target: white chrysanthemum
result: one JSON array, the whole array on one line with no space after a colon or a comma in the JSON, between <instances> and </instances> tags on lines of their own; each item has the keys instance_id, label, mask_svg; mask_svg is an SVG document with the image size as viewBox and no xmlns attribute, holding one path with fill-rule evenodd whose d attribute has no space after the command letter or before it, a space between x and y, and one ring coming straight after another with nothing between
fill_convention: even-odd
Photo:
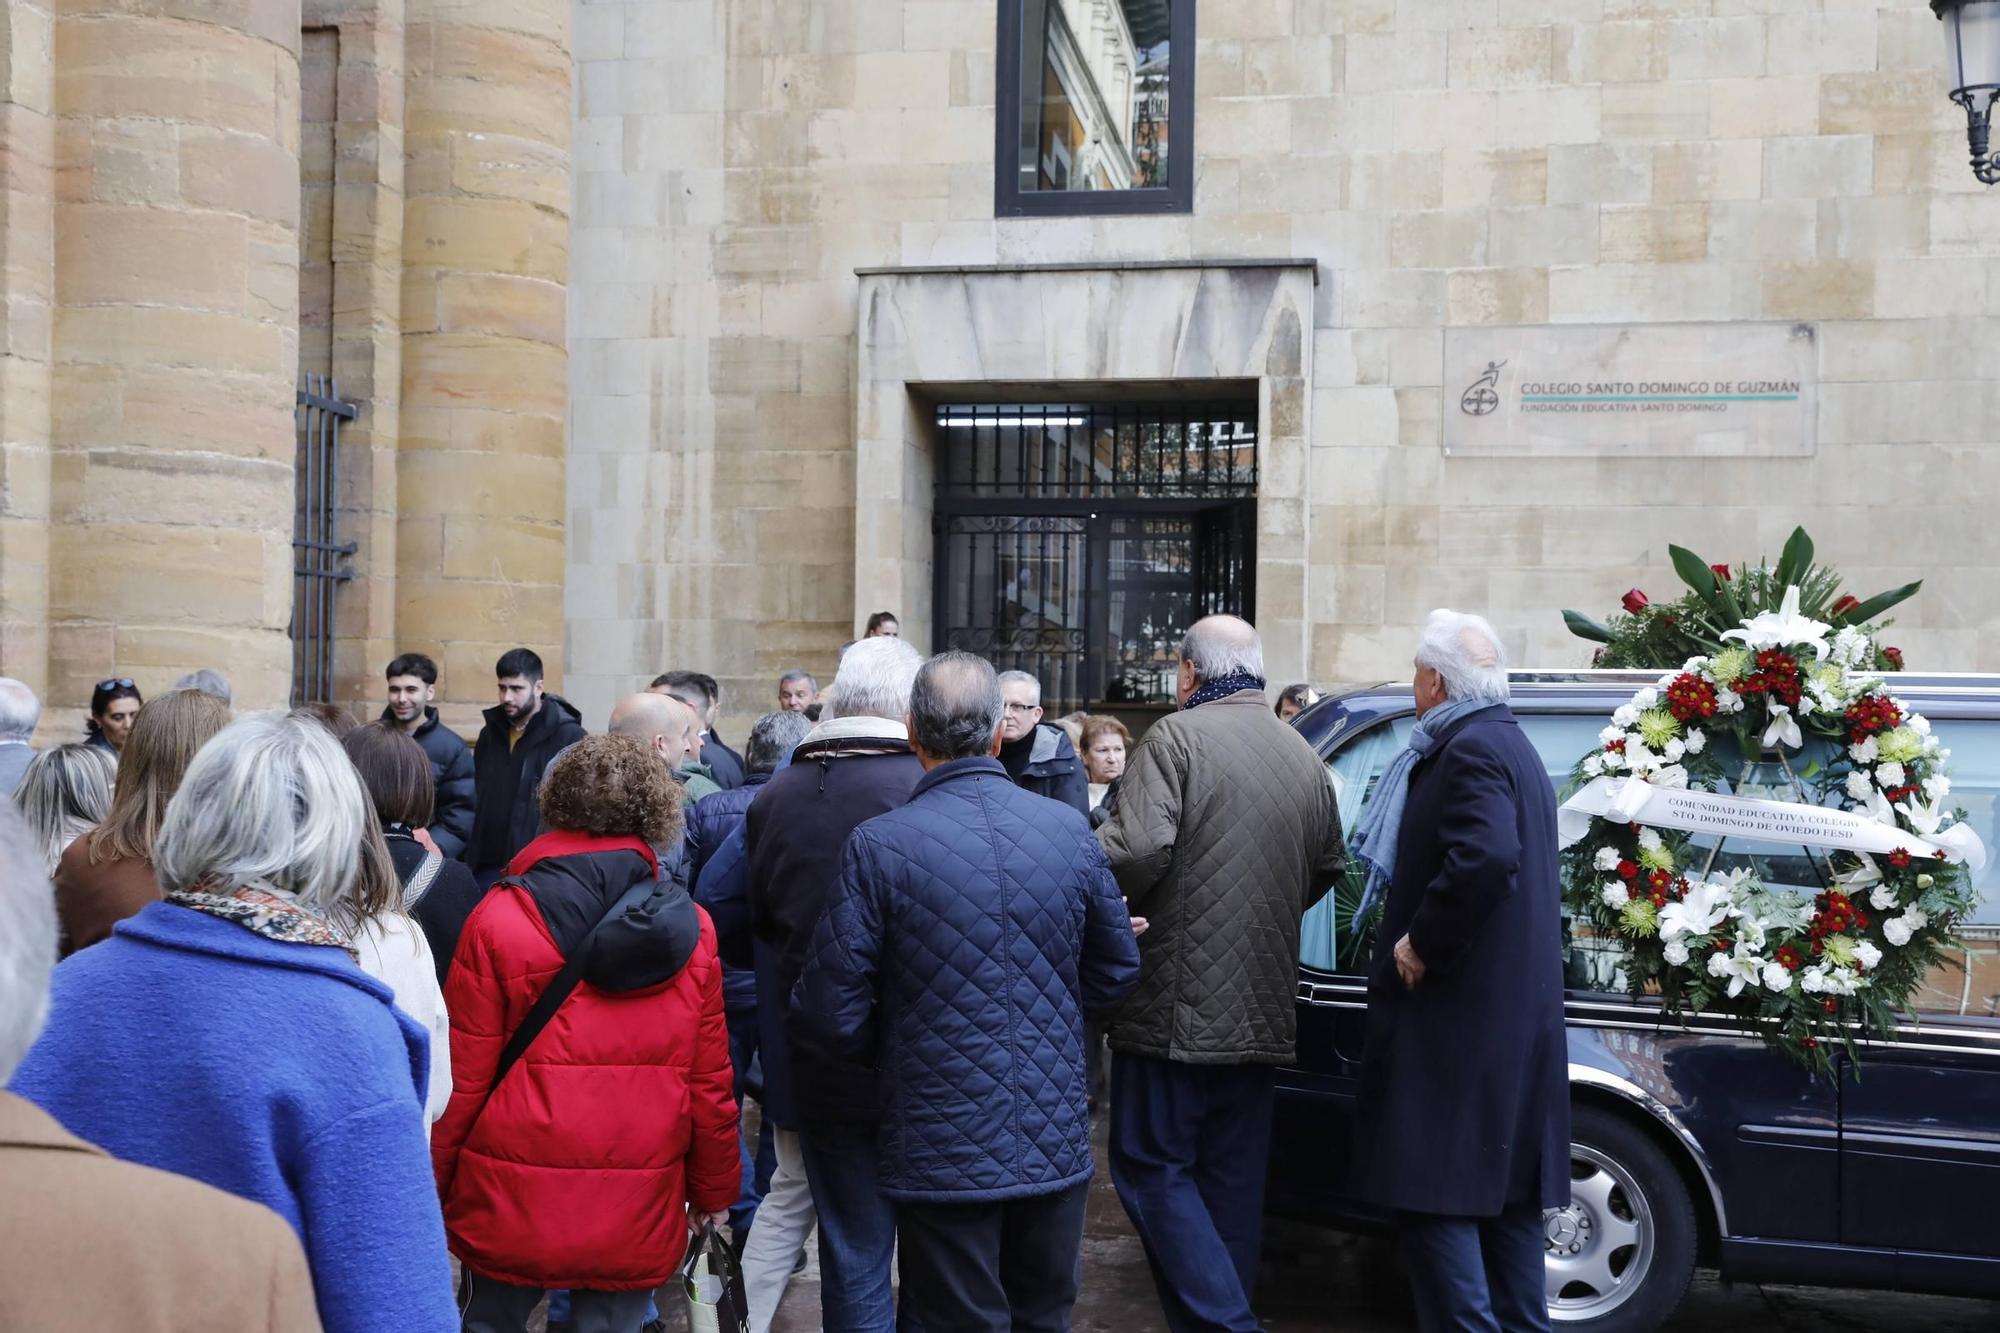
<instances>
[{"instance_id":1,"label":"white chrysanthemum","mask_svg":"<svg viewBox=\"0 0 2000 1333\"><path fill-rule=\"evenodd\" d=\"M1663 849L1664 843L1656 828L1649 826L1642 826L1637 837L1640 848L1644 850L1657 852Z\"/></svg>"},{"instance_id":2,"label":"white chrysanthemum","mask_svg":"<svg viewBox=\"0 0 2000 1333\"><path fill-rule=\"evenodd\" d=\"M1688 785L1688 773L1682 765L1669 763L1658 768L1650 778L1651 783L1655 786L1668 789L1685 789Z\"/></svg>"},{"instance_id":3,"label":"white chrysanthemum","mask_svg":"<svg viewBox=\"0 0 2000 1333\"><path fill-rule=\"evenodd\" d=\"M1876 781L1882 789L1889 790L1901 787L1906 783L1905 769L1901 763L1889 762L1880 765L1875 772Z\"/></svg>"},{"instance_id":4,"label":"white chrysanthemum","mask_svg":"<svg viewBox=\"0 0 2000 1333\"><path fill-rule=\"evenodd\" d=\"M1585 758L1582 765L1582 771L1586 777L1595 778L1602 775L1604 771L1604 756L1600 753L1594 753Z\"/></svg>"},{"instance_id":5,"label":"white chrysanthemum","mask_svg":"<svg viewBox=\"0 0 2000 1333\"><path fill-rule=\"evenodd\" d=\"M1881 950L1870 941L1862 940L1856 945L1856 955L1862 965L1870 969L1874 968L1880 963L1882 956Z\"/></svg>"},{"instance_id":6,"label":"white chrysanthemum","mask_svg":"<svg viewBox=\"0 0 2000 1333\"><path fill-rule=\"evenodd\" d=\"M1826 976L1825 969L1817 964L1806 968L1800 975L1800 985L1803 992L1816 994L1826 990Z\"/></svg>"},{"instance_id":7,"label":"white chrysanthemum","mask_svg":"<svg viewBox=\"0 0 2000 1333\"><path fill-rule=\"evenodd\" d=\"M1631 701L1632 705L1642 712L1652 709L1658 702L1659 694L1656 689L1649 687L1640 690Z\"/></svg>"},{"instance_id":8,"label":"white chrysanthemum","mask_svg":"<svg viewBox=\"0 0 2000 1333\"><path fill-rule=\"evenodd\" d=\"M1907 946L1915 930L1907 914L1885 920L1882 927L1884 937L1889 944L1898 948Z\"/></svg>"},{"instance_id":9,"label":"white chrysanthemum","mask_svg":"<svg viewBox=\"0 0 2000 1333\"><path fill-rule=\"evenodd\" d=\"M1913 713L1908 713L1905 719L1905 724L1918 734L1926 736L1932 734L1932 725L1926 717Z\"/></svg>"},{"instance_id":10,"label":"white chrysanthemum","mask_svg":"<svg viewBox=\"0 0 2000 1333\"><path fill-rule=\"evenodd\" d=\"M1887 912L1897 907L1898 897L1894 887L1885 882L1876 886L1869 895L1870 905L1878 911Z\"/></svg>"},{"instance_id":11,"label":"white chrysanthemum","mask_svg":"<svg viewBox=\"0 0 2000 1333\"><path fill-rule=\"evenodd\" d=\"M1879 756L1879 749L1876 738L1871 735L1859 743L1851 744L1848 748L1849 755L1856 764L1873 764Z\"/></svg>"},{"instance_id":12,"label":"white chrysanthemum","mask_svg":"<svg viewBox=\"0 0 2000 1333\"><path fill-rule=\"evenodd\" d=\"M1594 867L1601 871L1614 871L1621 858L1618 850L1614 847L1607 846L1599 849L1594 858L1593 863Z\"/></svg>"},{"instance_id":13,"label":"white chrysanthemum","mask_svg":"<svg viewBox=\"0 0 2000 1333\"><path fill-rule=\"evenodd\" d=\"M1678 938L1666 943L1663 949L1664 960L1669 964L1675 966L1684 966L1688 963L1690 955L1686 941Z\"/></svg>"},{"instance_id":14,"label":"white chrysanthemum","mask_svg":"<svg viewBox=\"0 0 2000 1333\"><path fill-rule=\"evenodd\" d=\"M1951 787L1950 779L1940 773L1925 779L1922 785L1926 798L1933 803L1940 801L1949 794Z\"/></svg>"},{"instance_id":15,"label":"white chrysanthemum","mask_svg":"<svg viewBox=\"0 0 2000 1333\"><path fill-rule=\"evenodd\" d=\"M1601 898L1605 906L1613 910L1621 909L1630 899L1629 889L1621 882L1607 881L1602 887Z\"/></svg>"},{"instance_id":16,"label":"white chrysanthemum","mask_svg":"<svg viewBox=\"0 0 2000 1333\"><path fill-rule=\"evenodd\" d=\"M1684 740L1686 752L1690 754L1699 754L1706 748L1706 733L1700 730L1691 730Z\"/></svg>"},{"instance_id":17,"label":"white chrysanthemum","mask_svg":"<svg viewBox=\"0 0 2000 1333\"><path fill-rule=\"evenodd\" d=\"M1632 704L1628 703L1616 709L1612 716L1612 721L1615 726L1621 729L1628 729L1636 724L1641 710Z\"/></svg>"},{"instance_id":18,"label":"white chrysanthemum","mask_svg":"<svg viewBox=\"0 0 2000 1333\"><path fill-rule=\"evenodd\" d=\"M1855 801L1866 802L1872 794L1872 787L1867 771L1860 769L1854 769L1848 775L1845 782L1845 790L1848 796Z\"/></svg>"},{"instance_id":19,"label":"white chrysanthemum","mask_svg":"<svg viewBox=\"0 0 2000 1333\"><path fill-rule=\"evenodd\" d=\"M1676 738L1669 741L1663 751L1665 758L1671 762L1678 762L1683 758L1686 752L1686 744L1682 739Z\"/></svg>"},{"instance_id":20,"label":"white chrysanthemum","mask_svg":"<svg viewBox=\"0 0 2000 1333\"><path fill-rule=\"evenodd\" d=\"M1609 744L1624 737L1625 729L1616 725L1608 725L1598 734L1598 741L1600 745Z\"/></svg>"},{"instance_id":21,"label":"white chrysanthemum","mask_svg":"<svg viewBox=\"0 0 2000 1333\"><path fill-rule=\"evenodd\" d=\"M1773 961L1765 965L1762 974L1762 984L1768 990L1780 993L1786 992L1791 988L1793 979L1791 971L1784 964Z\"/></svg>"}]
</instances>

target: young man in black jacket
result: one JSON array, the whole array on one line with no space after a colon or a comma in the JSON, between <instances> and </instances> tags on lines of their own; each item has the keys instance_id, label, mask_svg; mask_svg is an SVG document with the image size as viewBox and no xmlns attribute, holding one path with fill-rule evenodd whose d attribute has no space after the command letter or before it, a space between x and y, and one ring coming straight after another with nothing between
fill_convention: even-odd
<instances>
[{"instance_id":1,"label":"young man in black jacket","mask_svg":"<svg viewBox=\"0 0 2000 1333\"><path fill-rule=\"evenodd\" d=\"M431 763L435 788L434 809L428 831L439 852L449 859L462 859L473 826L476 800L472 752L455 732L442 726L434 702L438 670L435 660L421 653L402 653L386 667L388 703L380 720L409 734L422 747Z\"/></svg>"},{"instance_id":2,"label":"young man in black jacket","mask_svg":"<svg viewBox=\"0 0 2000 1333\"><path fill-rule=\"evenodd\" d=\"M477 808L465 856L482 890L498 879L513 856L539 834L541 821L535 798L543 771L556 754L585 735L579 710L561 696L545 691L543 662L532 650L521 646L504 654L496 665L499 704L484 711L485 723L474 750Z\"/></svg>"}]
</instances>

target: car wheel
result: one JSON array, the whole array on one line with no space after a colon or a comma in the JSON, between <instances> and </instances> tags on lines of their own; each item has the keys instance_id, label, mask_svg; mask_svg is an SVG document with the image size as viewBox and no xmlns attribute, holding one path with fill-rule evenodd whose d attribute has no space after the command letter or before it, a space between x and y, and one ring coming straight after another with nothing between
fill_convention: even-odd
<instances>
[{"instance_id":1,"label":"car wheel","mask_svg":"<svg viewBox=\"0 0 2000 1333\"><path fill-rule=\"evenodd\" d=\"M1587 1330L1591 1333L1647 1333L1665 1322L1680 1303L1691 1281L1698 1232L1694 1208L1685 1183L1666 1153L1649 1135L1623 1117L1592 1107L1574 1108L1571 1157L1572 1201L1568 1208L1549 1210L1544 1217L1547 1298L1551 1320L1569 1330Z\"/></svg>"}]
</instances>

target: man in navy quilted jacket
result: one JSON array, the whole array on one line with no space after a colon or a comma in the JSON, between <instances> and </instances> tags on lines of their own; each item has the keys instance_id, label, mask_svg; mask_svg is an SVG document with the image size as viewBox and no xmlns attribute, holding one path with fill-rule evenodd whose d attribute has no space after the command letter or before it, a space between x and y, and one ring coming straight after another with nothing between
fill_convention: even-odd
<instances>
[{"instance_id":1,"label":"man in navy quilted jacket","mask_svg":"<svg viewBox=\"0 0 2000 1333\"><path fill-rule=\"evenodd\" d=\"M907 725L924 773L906 806L863 823L848 840L832 904L818 925L789 1016L794 1037L875 1065L880 1075L881 1192L897 1202L904 1323L932 1330L1067 1330L1075 1298L1088 1182L1093 1168L1086 1094L1084 1016L1106 1010L1130 988L1139 973L1133 926L1102 852L1083 815L1016 787L998 758L1004 704L992 666L955 651L932 658L916 676Z\"/></svg>"}]
</instances>

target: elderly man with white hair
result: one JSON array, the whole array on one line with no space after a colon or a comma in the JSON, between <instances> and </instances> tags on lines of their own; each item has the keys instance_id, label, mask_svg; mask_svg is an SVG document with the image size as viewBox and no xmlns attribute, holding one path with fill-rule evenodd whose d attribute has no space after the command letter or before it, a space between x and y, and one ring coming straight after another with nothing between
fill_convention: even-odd
<instances>
[{"instance_id":1,"label":"elderly man with white hair","mask_svg":"<svg viewBox=\"0 0 2000 1333\"><path fill-rule=\"evenodd\" d=\"M862 822L906 804L923 773L905 723L921 656L900 637L877 636L850 645L823 699L823 717L750 805L743 830L747 863L747 896L755 953L765 1114L775 1126L776 1169L744 1250L744 1273L752 1333L767 1330L800 1248L818 1216L822 1318L827 1333L890 1329L895 1320L890 1273L895 1240L895 1212L878 1188L876 1080L872 1069L789 1039L785 1022L816 926L834 895L847 838Z\"/></svg>"},{"instance_id":2,"label":"elderly man with white hair","mask_svg":"<svg viewBox=\"0 0 2000 1333\"><path fill-rule=\"evenodd\" d=\"M1346 865L1338 810L1322 764L1300 733L1278 720L1266 697L1261 643L1253 626L1235 616L1217 615L1195 622L1181 643L1176 694L1182 711L1156 722L1128 763L1116 810L1099 833L1133 917L1146 919L1139 983L1107 1024L1113 1056L1110 1146L1113 1182L1146 1250L1168 1324L1172 1330L1258 1330L1251 1303L1258 1264L1276 1068L1294 1060L1296 979L1302 915L1334 884Z\"/></svg>"},{"instance_id":3,"label":"elderly man with white hair","mask_svg":"<svg viewBox=\"0 0 2000 1333\"><path fill-rule=\"evenodd\" d=\"M41 702L26 684L10 677L0 677L0 798L12 795L35 756L32 741L41 713Z\"/></svg>"},{"instance_id":4,"label":"elderly man with white hair","mask_svg":"<svg viewBox=\"0 0 2000 1333\"><path fill-rule=\"evenodd\" d=\"M1353 844L1369 875L1357 923L1382 902L1368 989L1368 1029L1357 1111L1357 1194L1395 1213L1422 1329L1546 1330L1543 1211L1569 1203L1569 1127L1555 796L1544 765L1512 714L1503 648L1491 625L1479 617L1440 609L1429 616L1414 659L1417 726L1378 781Z\"/></svg>"}]
</instances>

